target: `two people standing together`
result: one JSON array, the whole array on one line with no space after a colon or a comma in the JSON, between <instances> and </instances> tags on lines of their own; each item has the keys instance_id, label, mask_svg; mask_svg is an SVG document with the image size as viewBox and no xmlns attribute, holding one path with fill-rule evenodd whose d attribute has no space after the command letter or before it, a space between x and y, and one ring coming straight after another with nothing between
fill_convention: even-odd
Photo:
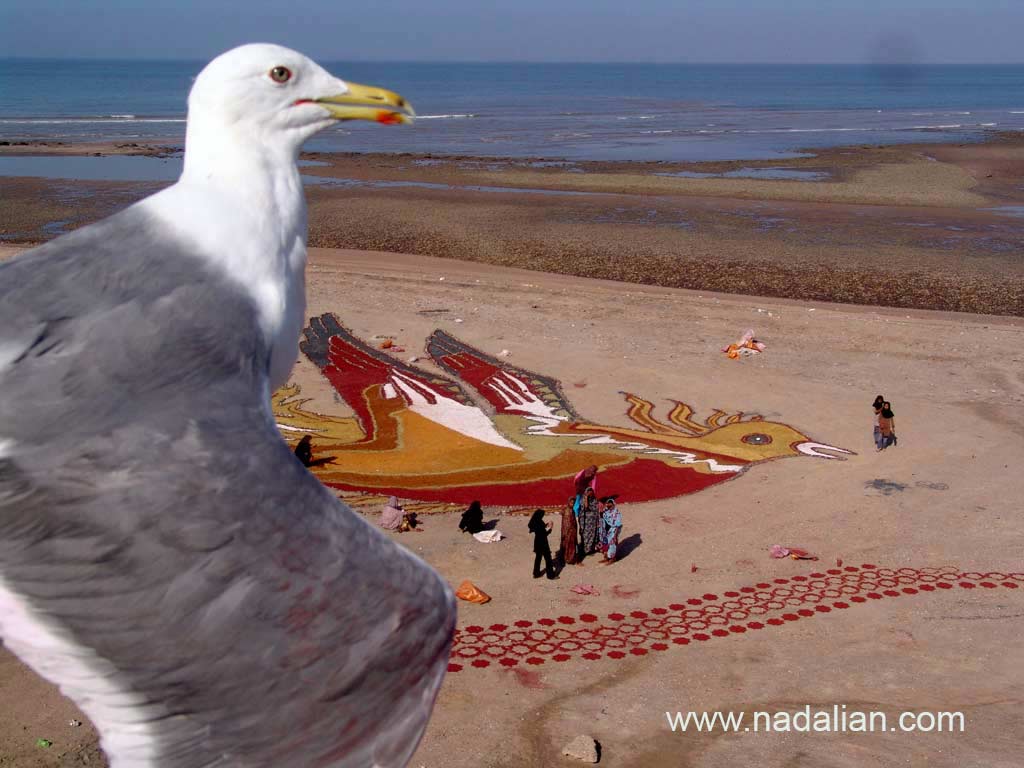
<instances>
[{"instance_id":1,"label":"two people standing together","mask_svg":"<svg viewBox=\"0 0 1024 768\"><path fill-rule=\"evenodd\" d=\"M877 451L881 451L890 446L898 444L895 429L894 414L890 403L886 401L883 395L878 394L873 402L873 406L876 417L876 423L874 427L874 439Z\"/></svg>"}]
</instances>

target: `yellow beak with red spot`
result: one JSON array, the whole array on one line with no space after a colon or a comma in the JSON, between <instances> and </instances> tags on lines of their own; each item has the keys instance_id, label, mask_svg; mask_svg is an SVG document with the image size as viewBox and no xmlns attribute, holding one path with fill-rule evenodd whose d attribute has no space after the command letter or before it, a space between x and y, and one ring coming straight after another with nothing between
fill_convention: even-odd
<instances>
[{"instance_id":1,"label":"yellow beak with red spot","mask_svg":"<svg viewBox=\"0 0 1024 768\"><path fill-rule=\"evenodd\" d=\"M337 120L350 120L361 119L386 124L409 124L413 122L415 112L410 104L401 96L391 91L375 87L346 82L346 91L338 95L315 99L313 102L323 107Z\"/></svg>"}]
</instances>

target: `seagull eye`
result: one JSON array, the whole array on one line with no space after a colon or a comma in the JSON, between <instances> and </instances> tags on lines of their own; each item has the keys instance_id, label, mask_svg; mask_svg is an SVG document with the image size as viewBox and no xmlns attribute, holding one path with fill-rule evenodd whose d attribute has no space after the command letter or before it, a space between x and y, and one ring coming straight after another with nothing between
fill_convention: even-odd
<instances>
[{"instance_id":1,"label":"seagull eye","mask_svg":"<svg viewBox=\"0 0 1024 768\"><path fill-rule=\"evenodd\" d=\"M768 435L757 433L752 433L742 437L741 441L748 444L757 445L766 445L772 443L772 438Z\"/></svg>"},{"instance_id":2,"label":"seagull eye","mask_svg":"<svg viewBox=\"0 0 1024 768\"><path fill-rule=\"evenodd\" d=\"M281 66L276 66L270 70L269 75L272 80L278 83L284 83L290 80L292 76L292 72L288 68Z\"/></svg>"}]
</instances>

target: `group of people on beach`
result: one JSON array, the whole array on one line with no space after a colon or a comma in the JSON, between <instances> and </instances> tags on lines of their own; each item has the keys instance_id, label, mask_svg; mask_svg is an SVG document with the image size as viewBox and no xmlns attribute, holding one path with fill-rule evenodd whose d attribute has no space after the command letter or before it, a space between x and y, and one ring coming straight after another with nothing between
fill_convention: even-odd
<instances>
[{"instance_id":1,"label":"group of people on beach","mask_svg":"<svg viewBox=\"0 0 1024 768\"><path fill-rule=\"evenodd\" d=\"M614 495L599 500L596 489L598 467L591 465L575 475L573 492L561 512L560 548L553 559L548 537L553 528L553 523L544 521L545 509L537 509L530 518L527 529L534 537L534 579L546 575L550 579L557 578L556 561L559 569L568 565L583 565L584 558L600 551L603 555L602 564L614 563L619 553L619 537L623 523ZM391 497L382 513L380 525L386 529L403 531L415 528L415 522L399 503L396 497ZM475 499L460 516L459 531L476 535L486 529L481 502Z\"/></svg>"},{"instance_id":2,"label":"group of people on beach","mask_svg":"<svg viewBox=\"0 0 1024 768\"><path fill-rule=\"evenodd\" d=\"M597 480L597 467L592 465L578 473L574 479L574 494L569 497L561 512L560 546L557 557L559 567L570 565L583 565L584 558L599 551L603 553L602 564L614 563L618 554L619 537L622 527L622 516L613 496L599 500L596 492ZM538 579L545 574L550 580L558 577L548 540L553 524L544 520L545 511L537 508L529 520L528 529L534 536L534 556L533 576Z\"/></svg>"},{"instance_id":3,"label":"group of people on beach","mask_svg":"<svg viewBox=\"0 0 1024 768\"><path fill-rule=\"evenodd\" d=\"M886 400L883 395L878 394L873 402L876 421L874 427L874 441L876 445L876 451L881 451L890 446L897 444L897 437L895 433L894 413L890 402Z\"/></svg>"}]
</instances>

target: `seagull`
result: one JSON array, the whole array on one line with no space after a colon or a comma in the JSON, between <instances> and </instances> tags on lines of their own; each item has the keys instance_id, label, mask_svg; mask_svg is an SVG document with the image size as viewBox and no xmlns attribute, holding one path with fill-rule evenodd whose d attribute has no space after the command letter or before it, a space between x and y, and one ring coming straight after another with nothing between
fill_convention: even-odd
<instances>
[{"instance_id":1,"label":"seagull","mask_svg":"<svg viewBox=\"0 0 1024 768\"><path fill-rule=\"evenodd\" d=\"M409 122L414 111L393 92L341 81L303 55L279 46L255 43L226 52L205 66L190 91L183 172L178 183L96 224L75 231L0 264L0 633L6 646L76 703L94 721L112 768L405 767L423 732L447 666L455 615L452 591L434 570L352 513L300 464L276 430L269 395L286 380L296 359L305 310L306 208L296 159L303 141L340 120L365 119L387 124Z\"/></svg>"}]
</instances>

